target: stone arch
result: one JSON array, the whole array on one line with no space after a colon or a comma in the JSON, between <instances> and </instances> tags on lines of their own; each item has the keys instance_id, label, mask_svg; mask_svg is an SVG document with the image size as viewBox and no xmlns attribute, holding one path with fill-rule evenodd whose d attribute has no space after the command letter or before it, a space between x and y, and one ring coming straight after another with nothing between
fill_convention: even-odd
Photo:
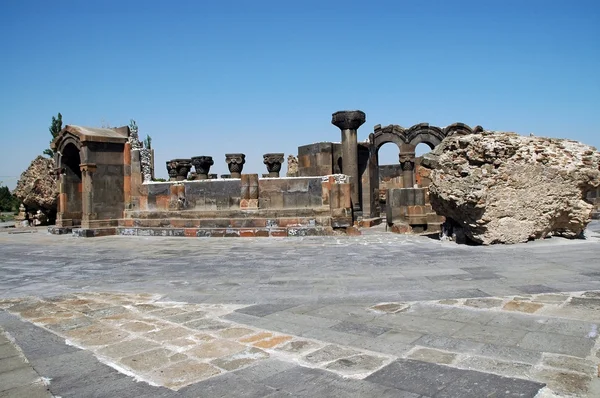
<instances>
[{"instance_id":1,"label":"stone arch","mask_svg":"<svg viewBox=\"0 0 600 398\"><path fill-rule=\"evenodd\" d=\"M397 145L400 151L402 145L406 142L406 138L404 129L398 125L389 125L382 128L380 124L374 127L374 132L371 136L371 141L377 152L380 147L387 143L393 143Z\"/></svg>"},{"instance_id":2,"label":"stone arch","mask_svg":"<svg viewBox=\"0 0 600 398\"><path fill-rule=\"evenodd\" d=\"M436 146L440 144L445 137L443 130L438 127L431 126L427 123L421 123L411 127L405 132L406 138L407 143L415 147L420 143L427 144L432 149Z\"/></svg>"},{"instance_id":3,"label":"stone arch","mask_svg":"<svg viewBox=\"0 0 600 398\"><path fill-rule=\"evenodd\" d=\"M467 125L466 124L457 122L450 125L444 128L444 133L446 137L451 136L457 133L468 134L472 134L473 130Z\"/></svg>"},{"instance_id":4,"label":"stone arch","mask_svg":"<svg viewBox=\"0 0 600 398\"><path fill-rule=\"evenodd\" d=\"M82 146L81 142L79 138L69 133L65 133L56 143L55 150L55 163L58 168L62 168L65 161L65 151L68 150L72 155L72 149L69 151L68 148L72 148L76 148L81 164L81 150Z\"/></svg>"}]
</instances>

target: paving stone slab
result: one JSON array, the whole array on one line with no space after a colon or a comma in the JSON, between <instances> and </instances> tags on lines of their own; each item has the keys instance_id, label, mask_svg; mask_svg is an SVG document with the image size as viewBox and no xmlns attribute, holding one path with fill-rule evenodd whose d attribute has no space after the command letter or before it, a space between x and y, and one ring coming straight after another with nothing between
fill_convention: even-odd
<instances>
[{"instance_id":1,"label":"paving stone slab","mask_svg":"<svg viewBox=\"0 0 600 398\"><path fill-rule=\"evenodd\" d=\"M527 332L522 330L503 328L495 326L468 325L452 335L453 337L463 339L485 343L489 343L503 345L516 345L525 336Z\"/></svg>"},{"instance_id":2,"label":"paving stone slab","mask_svg":"<svg viewBox=\"0 0 600 398\"><path fill-rule=\"evenodd\" d=\"M249 315L261 317L272 314L277 312L286 310L294 307L297 305L289 304L260 304L254 305L236 310L236 312Z\"/></svg>"},{"instance_id":3,"label":"paving stone slab","mask_svg":"<svg viewBox=\"0 0 600 398\"><path fill-rule=\"evenodd\" d=\"M276 390L263 384L257 383L240 377L233 373L227 373L212 378L183 388L178 391L181 396L190 397L200 397L223 398L237 397L260 398L268 396Z\"/></svg>"},{"instance_id":4,"label":"paving stone slab","mask_svg":"<svg viewBox=\"0 0 600 398\"><path fill-rule=\"evenodd\" d=\"M463 323L467 323L486 324L495 317L498 313L496 312L475 310L474 308L470 307L457 307L453 308L449 308L444 314L440 316L440 319L449 320L458 322Z\"/></svg>"},{"instance_id":5,"label":"paving stone slab","mask_svg":"<svg viewBox=\"0 0 600 398\"><path fill-rule=\"evenodd\" d=\"M445 335L450 336L467 325L463 323L446 320L436 319L423 317L401 313L402 314L395 314L385 315L376 319L373 323L379 326L387 327L402 331L411 331L423 333Z\"/></svg>"},{"instance_id":6,"label":"paving stone slab","mask_svg":"<svg viewBox=\"0 0 600 398\"><path fill-rule=\"evenodd\" d=\"M432 397L459 378L468 376L469 372L458 369L420 361L405 359L399 359L376 372L366 378L367 381L378 384L399 389L406 390L413 393Z\"/></svg>"},{"instance_id":7,"label":"paving stone slab","mask_svg":"<svg viewBox=\"0 0 600 398\"><path fill-rule=\"evenodd\" d=\"M586 397L588 394L592 377L590 376L578 373L557 369L543 367L534 369L533 374L536 379L541 380L547 384L553 391L560 395L567 396Z\"/></svg>"},{"instance_id":8,"label":"paving stone slab","mask_svg":"<svg viewBox=\"0 0 600 398\"><path fill-rule=\"evenodd\" d=\"M569 355L585 358L589 353L594 344L594 340L593 339L562 335L560 334L535 332L528 332L518 345L519 347L531 350L543 352L554 353Z\"/></svg>"},{"instance_id":9,"label":"paving stone slab","mask_svg":"<svg viewBox=\"0 0 600 398\"><path fill-rule=\"evenodd\" d=\"M588 322L571 319L548 318L546 322L540 326L539 331L547 333L553 333L567 335L578 337L589 337L597 334L600 329L600 322Z\"/></svg>"},{"instance_id":10,"label":"paving stone slab","mask_svg":"<svg viewBox=\"0 0 600 398\"><path fill-rule=\"evenodd\" d=\"M35 381L39 379L39 375L29 366L24 367L20 367L0 373L0 391L5 391L25 385L30 384Z\"/></svg>"},{"instance_id":11,"label":"paving stone slab","mask_svg":"<svg viewBox=\"0 0 600 398\"><path fill-rule=\"evenodd\" d=\"M52 398L53 396L50 392L47 386L40 381L35 383L29 384L11 389L10 390L0 391L0 398Z\"/></svg>"},{"instance_id":12,"label":"paving stone slab","mask_svg":"<svg viewBox=\"0 0 600 398\"><path fill-rule=\"evenodd\" d=\"M252 364L258 361L269 358L269 354L263 350L253 347L249 347L242 351L229 356L215 359L210 363L216 366L227 371L233 371Z\"/></svg>"},{"instance_id":13,"label":"paving stone slab","mask_svg":"<svg viewBox=\"0 0 600 398\"><path fill-rule=\"evenodd\" d=\"M436 364L406 359L399 359L366 378L367 381L407 390L414 393L432 397L466 397L479 398L483 396L506 397L534 397L544 384L529 381L509 378L474 371L458 369Z\"/></svg>"},{"instance_id":14,"label":"paving stone slab","mask_svg":"<svg viewBox=\"0 0 600 398\"><path fill-rule=\"evenodd\" d=\"M104 347L98 350L98 354L112 358L120 358L129 356L151 350L160 348L159 344L146 339L136 338L124 341Z\"/></svg>"},{"instance_id":15,"label":"paving stone slab","mask_svg":"<svg viewBox=\"0 0 600 398\"><path fill-rule=\"evenodd\" d=\"M497 374L502 376L516 378L529 379L532 365L528 364L511 361L507 361L491 358L479 356L462 356L455 364L457 367L480 371L481 372Z\"/></svg>"},{"instance_id":16,"label":"paving stone slab","mask_svg":"<svg viewBox=\"0 0 600 398\"><path fill-rule=\"evenodd\" d=\"M338 359L353 356L359 354L359 352L355 350L350 349L341 347L336 345L328 345L320 349L304 356L303 360L310 363L315 364L330 362Z\"/></svg>"},{"instance_id":17,"label":"paving stone slab","mask_svg":"<svg viewBox=\"0 0 600 398\"><path fill-rule=\"evenodd\" d=\"M486 344L473 351L477 354L487 357L508 361L530 364L537 364L540 360L542 356L542 353L538 351L528 350L523 348L490 344Z\"/></svg>"},{"instance_id":18,"label":"paving stone slab","mask_svg":"<svg viewBox=\"0 0 600 398\"><path fill-rule=\"evenodd\" d=\"M454 352L476 352L481 349L484 345L483 343L467 340L443 336L429 335L425 335L412 343L415 345L429 347Z\"/></svg>"},{"instance_id":19,"label":"paving stone slab","mask_svg":"<svg viewBox=\"0 0 600 398\"><path fill-rule=\"evenodd\" d=\"M502 328L525 331L537 331L543 328L543 325L548 322L548 318L534 315L525 315L517 313L507 312L494 314L496 315L486 323L486 326Z\"/></svg>"},{"instance_id":20,"label":"paving stone slab","mask_svg":"<svg viewBox=\"0 0 600 398\"><path fill-rule=\"evenodd\" d=\"M235 374L246 379L256 381L261 381L277 374L298 366L297 364L290 362L270 358L263 361L259 361L252 364L251 366L235 371Z\"/></svg>"},{"instance_id":21,"label":"paving stone slab","mask_svg":"<svg viewBox=\"0 0 600 398\"><path fill-rule=\"evenodd\" d=\"M337 360L327 365L325 369L331 370L346 376L362 375L371 373L381 367L387 362L389 362L386 358L378 357L371 355L362 354Z\"/></svg>"},{"instance_id":22,"label":"paving stone slab","mask_svg":"<svg viewBox=\"0 0 600 398\"><path fill-rule=\"evenodd\" d=\"M330 329L336 331L346 333L354 334L362 336L373 337L377 337L391 330L389 328L383 327L370 325L362 323L358 323L345 321L342 321L330 327Z\"/></svg>"},{"instance_id":23,"label":"paving stone slab","mask_svg":"<svg viewBox=\"0 0 600 398\"><path fill-rule=\"evenodd\" d=\"M588 360L583 360L580 358L564 355L544 353L542 360L542 364L543 366L581 373L590 376L594 376L598 371L597 365L593 362Z\"/></svg>"},{"instance_id":24,"label":"paving stone slab","mask_svg":"<svg viewBox=\"0 0 600 398\"><path fill-rule=\"evenodd\" d=\"M534 283L534 285L530 285L512 286L516 289L521 292L529 294L550 293L559 293L559 290L555 289L551 287L539 284L535 285Z\"/></svg>"},{"instance_id":25,"label":"paving stone slab","mask_svg":"<svg viewBox=\"0 0 600 398\"><path fill-rule=\"evenodd\" d=\"M451 364L457 358L457 354L428 348L417 347L415 350L411 351L407 358L425 362L428 362L440 364Z\"/></svg>"},{"instance_id":26,"label":"paving stone slab","mask_svg":"<svg viewBox=\"0 0 600 398\"><path fill-rule=\"evenodd\" d=\"M166 367L148 372L148 377L166 387L171 389L178 390L183 387L212 377L221 373L219 369L209 364L199 362L192 360L185 360Z\"/></svg>"}]
</instances>

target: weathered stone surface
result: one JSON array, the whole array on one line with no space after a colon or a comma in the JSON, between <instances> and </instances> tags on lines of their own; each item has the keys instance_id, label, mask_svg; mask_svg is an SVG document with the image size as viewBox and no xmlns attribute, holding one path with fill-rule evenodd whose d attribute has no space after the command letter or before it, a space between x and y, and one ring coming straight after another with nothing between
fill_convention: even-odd
<instances>
[{"instance_id":1,"label":"weathered stone surface","mask_svg":"<svg viewBox=\"0 0 600 398\"><path fill-rule=\"evenodd\" d=\"M39 210L52 219L56 216L56 212L58 193L58 188L56 180L53 175L55 166L54 160L38 156L31 164L26 171L22 173L15 189L14 194L26 207L30 212Z\"/></svg>"},{"instance_id":2,"label":"weathered stone surface","mask_svg":"<svg viewBox=\"0 0 600 398\"><path fill-rule=\"evenodd\" d=\"M520 136L513 133L485 132L481 134L463 135L454 135L445 139L438 147L424 157L423 166L431 169L430 198L434 211L454 221L472 241L483 244L525 242L531 239L543 238L553 234L568 237L579 237L587 226L593 206L585 200L586 193L600 185L600 154L595 148L570 140Z\"/></svg>"}]
</instances>

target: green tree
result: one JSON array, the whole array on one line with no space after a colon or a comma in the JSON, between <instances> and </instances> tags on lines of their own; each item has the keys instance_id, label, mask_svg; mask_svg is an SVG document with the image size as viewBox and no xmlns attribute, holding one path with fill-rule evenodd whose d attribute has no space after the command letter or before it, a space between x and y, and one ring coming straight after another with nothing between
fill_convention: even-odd
<instances>
[{"instance_id":1,"label":"green tree","mask_svg":"<svg viewBox=\"0 0 600 398\"><path fill-rule=\"evenodd\" d=\"M18 207L18 200L10 191L7 186L0 186L0 211L7 212L11 211L15 211Z\"/></svg>"},{"instance_id":2,"label":"green tree","mask_svg":"<svg viewBox=\"0 0 600 398\"><path fill-rule=\"evenodd\" d=\"M52 116L52 122L49 128L49 130L52 136L52 141L51 139L50 144L58 135L62 129L62 116L60 112L59 112L57 116L57 117ZM52 158L54 154L52 150L53 149L47 148L49 149L44 150L43 154L48 156Z\"/></svg>"}]
</instances>

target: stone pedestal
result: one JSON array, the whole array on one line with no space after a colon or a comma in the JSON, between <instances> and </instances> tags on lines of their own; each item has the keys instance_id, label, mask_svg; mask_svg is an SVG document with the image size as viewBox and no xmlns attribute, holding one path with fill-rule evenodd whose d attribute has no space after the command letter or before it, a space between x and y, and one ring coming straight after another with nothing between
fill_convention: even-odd
<instances>
[{"instance_id":1,"label":"stone pedestal","mask_svg":"<svg viewBox=\"0 0 600 398\"><path fill-rule=\"evenodd\" d=\"M243 169L243 165L245 164L245 154L227 154L225 155L228 168L231 174L231 178L241 178L241 173Z\"/></svg>"},{"instance_id":2,"label":"stone pedestal","mask_svg":"<svg viewBox=\"0 0 600 398\"><path fill-rule=\"evenodd\" d=\"M181 181L186 180L189 172L190 172L192 165L191 159L174 159L167 162L167 169L169 173L169 181Z\"/></svg>"},{"instance_id":3,"label":"stone pedestal","mask_svg":"<svg viewBox=\"0 0 600 398\"><path fill-rule=\"evenodd\" d=\"M198 156L191 158L192 164L195 168L197 175L197 179L202 180L209 178L209 174L210 168L214 163L212 156Z\"/></svg>"},{"instance_id":4,"label":"stone pedestal","mask_svg":"<svg viewBox=\"0 0 600 398\"><path fill-rule=\"evenodd\" d=\"M358 156L357 129L366 122L366 117L365 113L359 110L353 111L338 111L332 115L332 124L341 129L342 147L342 173L351 177L352 191L352 206L355 211L360 211L359 186L360 178L358 170Z\"/></svg>"},{"instance_id":5,"label":"stone pedestal","mask_svg":"<svg viewBox=\"0 0 600 398\"><path fill-rule=\"evenodd\" d=\"M267 177L279 177L282 164L284 160L284 153L269 153L263 155L264 160L263 162L266 166L269 173Z\"/></svg>"}]
</instances>

